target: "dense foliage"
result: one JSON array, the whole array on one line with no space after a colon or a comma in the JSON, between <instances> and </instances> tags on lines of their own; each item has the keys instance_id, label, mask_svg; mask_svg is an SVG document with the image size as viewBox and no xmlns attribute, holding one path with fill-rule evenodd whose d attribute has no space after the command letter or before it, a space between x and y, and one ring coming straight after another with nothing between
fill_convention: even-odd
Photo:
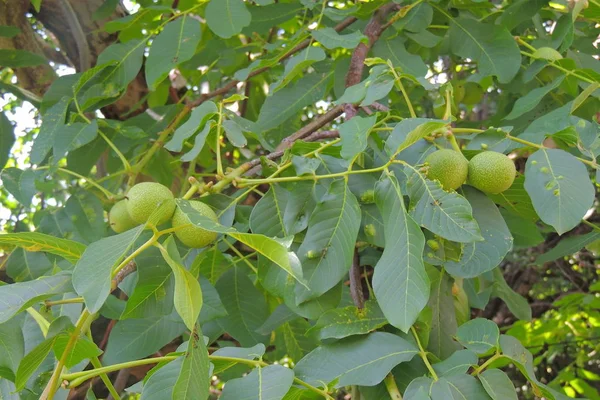
<instances>
[{"instance_id":1,"label":"dense foliage","mask_svg":"<svg viewBox=\"0 0 600 400\"><path fill-rule=\"evenodd\" d=\"M32 0L18 22L0 16L0 80L4 109L0 116L0 151L2 219L0 283L0 399L135 398L148 399L390 399L423 400L600 397L600 285L596 258L600 229L596 206L598 173L600 89L600 0L371 0L167 0L130 2L127 16L118 1L106 0L87 17L101 27L88 31L75 0ZM89 46L71 46L69 40L82 39L71 19L51 21L56 4L72 7ZM25 39L32 35L55 52L34 51Z\"/></svg>"}]
</instances>

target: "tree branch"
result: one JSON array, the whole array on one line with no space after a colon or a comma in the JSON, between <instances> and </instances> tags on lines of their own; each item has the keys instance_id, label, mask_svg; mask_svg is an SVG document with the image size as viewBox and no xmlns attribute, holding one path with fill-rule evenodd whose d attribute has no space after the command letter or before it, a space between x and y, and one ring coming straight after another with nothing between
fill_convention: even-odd
<instances>
[{"instance_id":1,"label":"tree branch","mask_svg":"<svg viewBox=\"0 0 600 400\"><path fill-rule=\"evenodd\" d=\"M356 307L360 309L364 308L364 295L362 285L360 267L359 256L357 247L356 249L355 247L354 252L353 260L349 275L350 281L350 286L351 296Z\"/></svg>"}]
</instances>

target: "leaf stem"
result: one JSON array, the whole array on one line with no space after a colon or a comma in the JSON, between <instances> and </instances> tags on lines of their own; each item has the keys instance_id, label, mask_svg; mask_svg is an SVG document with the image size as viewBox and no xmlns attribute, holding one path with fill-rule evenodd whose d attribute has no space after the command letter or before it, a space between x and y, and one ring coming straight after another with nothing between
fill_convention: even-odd
<instances>
[{"instance_id":1,"label":"leaf stem","mask_svg":"<svg viewBox=\"0 0 600 400\"><path fill-rule=\"evenodd\" d=\"M76 298L62 299L63 300L50 301L48 300L44 302L44 306L46 307L50 307L58 305L66 304L83 303L84 303L84 301L83 297L74 297Z\"/></svg>"},{"instance_id":2,"label":"leaf stem","mask_svg":"<svg viewBox=\"0 0 600 400\"><path fill-rule=\"evenodd\" d=\"M239 257L240 257L240 261L244 261L245 264L256 274L258 273L257 268L248 261L246 257L232 244L226 239L222 241L225 242L230 249Z\"/></svg>"},{"instance_id":3,"label":"leaf stem","mask_svg":"<svg viewBox=\"0 0 600 400\"><path fill-rule=\"evenodd\" d=\"M419 338L414 326L411 326L411 330L419 348L419 353L431 375L435 381L439 380L439 378L428 359L427 354L422 345Z\"/></svg>"},{"instance_id":4,"label":"leaf stem","mask_svg":"<svg viewBox=\"0 0 600 400\"><path fill-rule=\"evenodd\" d=\"M56 170L75 177L79 179L84 180L89 184L99 190L110 200L115 199L116 195L100 185L92 179L84 176L73 171L60 167ZM42 166L35 169L40 170L50 169L50 166Z\"/></svg>"},{"instance_id":5,"label":"leaf stem","mask_svg":"<svg viewBox=\"0 0 600 400\"><path fill-rule=\"evenodd\" d=\"M118 392L108 377L106 373L101 373L100 377L103 382L114 400L122 400ZM90 361L94 368L102 368L102 365L98 357L91 357ZM86 334L93 343L93 339L90 331L88 330Z\"/></svg>"},{"instance_id":6,"label":"leaf stem","mask_svg":"<svg viewBox=\"0 0 600 400\"><path fill-rule=\"evenodd\" d=\"M99 129L98 128L98 133L101 137L117 155L121 161L123 165L126 172L130 172L131 170L131 166L129 162L115 144Z\"/></svg>"},{"instance_id":7,"label":"leaf stem","mask_svg":"<svg viewBox=\"0 0 600 400\"><path fill-rule=\"evenodd\" d=\"M46 337L50 324L50 322L36 310L32 307L30 307L25 310L30 314L30 316L35 320L39 327L44 337Z\"/></svg>"},{"instance_id":8,"label":"leaf stem","mask_svg":"<svg viewBox=\"0 0 600 400\"><path fill-rule=\"evenodd\" d=\"M473 371L471 375L475 376L479 374L487 368L490 364L499 359L505 357L505 356L501 354L497 351L496 353L480 366Z\"/></svg>"},{"instance_id":9,"label":"leaf stem","mask_svg":"<svg viewBox=\"0 0 600 400\"><path fill-rule=\"evenodd\" d=\"M155 232L151 238L133 252L120 263L113 271L111 275L111 279L114 279L121 269L122 269L130 262L142 252L153 245L163 233L159 232Z\"/></svg>"},{"instance_id":10,"label":"leaf stem","mask_svg":"<svg viewBox=\"0 0 600 400\"><path fill-rule=\"evenodd\" d=\"M220 139L222 131L223 113L223 100L219 104L219 113L217 127L216 137L215 150L216 154L217 172L217 178L220 179L224 178L223 167L221 157L221 152Z\"/></svg>"},{"instance_id":11,"label":"leaf stem","mask_svg":"<svg viewBox=\"0 0 600 400\"><path fill-rule=\"evenodd\" d=\"M453 133L482 133L486 131L482 129L468 128L453 128L455 127L451 128L451 129Z\"/></svg>"},{"instance_id":12,"label":"leaf stem","mask_svg":"<svg viewBox=\"0 0 600 400\"><path fill-rule=\"evenodd\" d=\"M391 399L394 400L402 400L402 397L400 393L392 373L389 373L384 380L384 382Z\"/></svg>"},{"instance_id":13,"label":"leaf stem","mask_svg":"<svg viewBox=\"0 0 600 400\"><path fill-rule=\"evenodd\" d=\"M395 79L395 86L396 84L398 90L400 90L404 98L412 118L416 118L417 116L414 110L413 106L401 81L401 78L397 73L392 63L388 59L388 65Z\"/></svg>"}]
</instances>

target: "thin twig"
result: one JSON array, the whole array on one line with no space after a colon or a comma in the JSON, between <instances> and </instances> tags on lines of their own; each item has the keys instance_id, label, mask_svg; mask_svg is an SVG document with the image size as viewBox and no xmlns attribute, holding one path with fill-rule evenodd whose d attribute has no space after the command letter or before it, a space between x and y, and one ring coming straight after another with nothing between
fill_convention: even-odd
<instances>
[{"instance_id":1,"label":"thin twig","mask_svg":"<svg viewBox=\"0 0 600 400\"><path fill-rule=\"evenodd\" d=\"M362 284L359 258L358 249L355 247L354 252L353 260L349 275L350 279L350 290L352 299L356 307L360 309L364 308L364 296Z\"/></svg>"}]
</instances>

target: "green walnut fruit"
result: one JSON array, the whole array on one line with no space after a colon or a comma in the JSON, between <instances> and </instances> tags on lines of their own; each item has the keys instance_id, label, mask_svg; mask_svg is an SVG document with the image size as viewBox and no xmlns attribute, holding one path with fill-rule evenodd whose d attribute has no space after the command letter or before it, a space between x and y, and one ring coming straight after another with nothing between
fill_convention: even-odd
<instances>
[{"instance_id":1,"label":"green walnut fruit","mask_svg":"<svg viewBox=\"0 0 600 400\"><path fill-rule=\"evenodd\" d=\"M468 165L468 170L469 184L485 193L492 194L498 194L508 189L512 184L515 178L516 169L513 161L505 155L501 153L490 151L485 151L474 156L470 161Z\"/></svg>"},{"instance_id":2,"label":"green walnut fruit","mask_svg":"<svg viewBox=\"0 0 600 400\"><path fill-rule=\"evenodd\" d=\"M425 160L429 165L427 176L430 180L438 180L442 185L445 190L454 190L461 186L466 181L468 170L468 163L462 154L456 151L448 149L442 149L430 154Z\"/></svg>"},{"instance_id":3,"label":"green walnut fruit","mask_svg":"<svg viewBox=\"0 0 600 400\"><path fill-rule=\"evenodd\" d=\"M173 214L176 206L174 201L174 197L170 190L165 186L158 183L148 182L143 182L132 187L127 194L127 209L133 221L139 224L145 223L153 212L166 201L168 204L162 208L162 212L158 217L157 225L163 224L169 220Z\"/></svg>"},{"instance_id":4,"label":"green walnut fruit","mask_svg":"<svg viewBox=\"0 0 600 400\"><path fill-rule=\"evenodd\" d=\"M127 209L127 200L121 200L114 205L109 212L109 224L115 233L120 233L126 231L138 225L131 217Z\"/></svg>"},{"instance_id":5,"label":"green walnut fruit","mask_svg":"<svg viewBox=\"0 0 600 400\"><path fill-rule=\"evenodd\" d=\"M173 216L172 223L173 229L185 225L190 225L177 230L176 229L175 234L180 241L190 248L202 248L215 241L218 235L216 232L211 232L194 225L192 225L186 214L178 208L177 208ZM213 221L218 223L218 218L214 211L207 205L199 201L190 201L190 205L203 216L207 217Z\"/></svg>"}]
</instances>

